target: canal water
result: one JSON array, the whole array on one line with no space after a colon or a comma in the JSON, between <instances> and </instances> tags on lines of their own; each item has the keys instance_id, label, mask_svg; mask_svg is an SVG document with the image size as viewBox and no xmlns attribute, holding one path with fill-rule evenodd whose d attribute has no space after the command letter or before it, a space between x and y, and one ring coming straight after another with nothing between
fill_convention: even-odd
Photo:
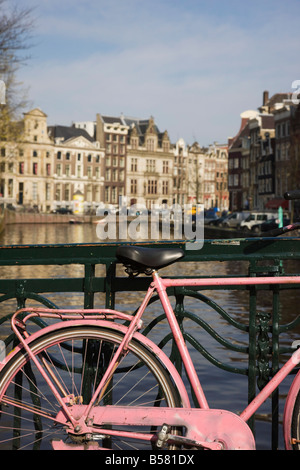
<instances>
[{"instance_id":1,"label":"canal water","mask_svg":"<svg viewBox=\"0 0 300 470\"><path fill-rule=\"evenodd\" d=\"M210 406L214 408L227 409L234 412L241 412L247 405L247 377L239 374L230 373L212 365L199 353L192 350L191 353ZM25 244L90 243L99 243L96 232L96 226L92 224L46 224L40 225L24 224L22 225L8 225L0 238L0 245ZM247 264L240 262L197 263L192 262L173 265L163 270L164 275L176 276L180 271L180 276L221 275L247 274ZM205 303L191 298L185 300L185 308L204 319L218 334L234 344L247 345L247 334L232 327L214 310ZM32 267L0 267L1 278L49 278L58 276L63 277L81 277L83 273L82 267L72 266L38 266ZM185 329L194 336L209 353L221 362L233 367L242 368L247 366L246 358L239 353L235 353L226 349L210 337L204 329L189 320L185 324ZM235 319L248 324L249 300L245 292L225 291L204 292ZM260 409L256 423L256 440L258 449L271 449L271 427L270 422L271 404L269 399L264 406ZM297 314L297 308L300 299L299 292L294 291L284 295L281 304L281 313L284 324L292 321ZM126 312L134 312L142 297L142 293L117 294L116 303L116 308ZM82 297L73 295L51 298L62 307L73 305L82 306ZM258 307L260 311L270 311L271 305L271 299L264 293L258 300ZM161 313L161 307L155 302L146 314L144 319L146 323ZM288 379L285 385L280 388L281 404L281 415L283 411L283 401L292 380ZM103 306L104 298L100 293L95 300L95 306ZM164 333L167 326L163 325L152 334L157 335ZM286 268L291 272L297 272L297 264L291 264ZM297 335L293 332L293 337L287 336L284 340L288 345ZM283 442L280 431L280 443L279 448L283 449ZM0 314L5 314L2 303Z\"/></svg>"}]
</instances>

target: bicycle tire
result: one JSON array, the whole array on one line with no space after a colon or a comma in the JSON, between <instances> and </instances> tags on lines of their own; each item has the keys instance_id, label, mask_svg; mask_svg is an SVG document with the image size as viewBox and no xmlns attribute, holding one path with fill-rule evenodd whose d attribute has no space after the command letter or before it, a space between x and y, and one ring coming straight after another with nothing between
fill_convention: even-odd
<instances>
[{"instance_id":1,"label":"bicycle tire","mask_svg":"<svg viewBox=\"0 0 300 470\"><path fill-rule=\"evenodd\" d=\"M291 426L290 441L291 449L294 450L300 450L300 389L295 400L294 406L292 411Z\"/></svg>"},{"instance_id":2,"label":"bicycle tire","mask_svg":"<svg viewBox=\"0 0 300 470\"><path fill-rule=\"evenodd\" d=\"M55 436L73 445L78 444L71 441L65 430L55 425L55 418L59 410L55 409L56 401L48 387L45 387L40 373L35 370L36 366L25 351L22 349L7 362L0 374L1 413L0 420L0 449L52 449L51 441ZM90 325L70 326L49 332L32 342L30 347L35 356L43 355L68 393L76 391L77 396L90 395L86 389L82 395L83 385L93 389L99 382L106 361L123 339L123 333L107 327ZM128 352L114 373L115 378L110 387L109 394L102 398L102 406L110 399L110 404L125 404L129 406L158 406L179 407L181 402L179 393L168 371L153 353L139 341L133 337L128 346ZM106 446L118 449L124 447L124 440L105 440ZM141 449L140 443L131 442L126 442L130 449L135 448ZM27 403L25 412L21 408L21 404ZM139 387L142 391L140 398L137 392ZM147 389L149 396L145 398Z\"/></svg>"}]
</instances>

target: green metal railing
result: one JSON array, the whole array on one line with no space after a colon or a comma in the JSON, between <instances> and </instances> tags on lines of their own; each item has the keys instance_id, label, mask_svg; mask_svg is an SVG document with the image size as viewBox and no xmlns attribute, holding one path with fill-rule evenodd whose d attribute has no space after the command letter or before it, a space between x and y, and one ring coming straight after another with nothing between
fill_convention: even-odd
<instances>
[{"instance_id":1,"label":"green metal railing","mask_svg":"<svg viewBox=\"0 0 300 470\"><path fill-rule=\"evenodd\" d=\"M201 288L171 288L169 294L175 297L175 311L183 330L186 341L212 364L228 372L246 376L248 381L248 400L253 399L258 391L279 368L282 354L290 352L289 346L281 344L281 335L296 334L300 321L298 317L285 324L281 324L280 299L282 291L299 289L299 285L247 286L237 286ZM124 274L118 274L115 253L118 243L102 243L94 244L24 245L0 246L0 264L6 272L9 267L32 266L32 275L21 278L16 275L12 278L1 276L0 285L0 304L2 313L0 335L6 335L5 341L8 348L15 338L7 332L8 321L13 312L12 306L8 313L5 306L15 298L16 309L29 306L30 302L37 302L47 307L56 308L60 307L49 294L83 294L83 308L95 308L95 294L103 293L105 308L114 308L117 294L133 292L145 292L152 278L140 277L131 280ZM198 251L186 249L185 243L181 241L154 243L157 247L166 247L179 246L186 250L183 263L198 263L201 267L204 262L215 263L240 261L245 263L248 277L257 276L262 274L274 276L285 275L285 262L300 260L300 239L291 237L272 239L261 238L222 240L206 240L202 249ZM197 313L191 313L185 306L186 299L192 299L210 307L228 323L246 336L247 344L238 344L234 341L223 337ZM248 321L241 321L229 313L203 290L219 290L245 291L249 299ZM186 319L205 330L221 347L239 354L246 359L237 364L225 364L205 349L197 337L185 329L184 323ZM44 271L49 266L58 266L79 265L83 266L83 275L76 277L71 276L38 278L34 275L34 266L43 266ZM275 449L278 444L279 412L279 393L275 392L272 398L272 445ZM267 312L260 312L257 306L258 294L266 290L272 299L271 309ZM146 325L143 333L147 335L164 319L164 315L159 314ZM172 360L181 372L182 366L173 344L170 349ZM159 341L161 346L172 343L172 336L168 334ZM101 264L103 268L103 275L97 274L97 268ZM201 277L207 276L204 267ZM254 430L255 423L253 419L250 424ZM153 243L142 243L153 247Z\"/></svg>"}]
</instances>

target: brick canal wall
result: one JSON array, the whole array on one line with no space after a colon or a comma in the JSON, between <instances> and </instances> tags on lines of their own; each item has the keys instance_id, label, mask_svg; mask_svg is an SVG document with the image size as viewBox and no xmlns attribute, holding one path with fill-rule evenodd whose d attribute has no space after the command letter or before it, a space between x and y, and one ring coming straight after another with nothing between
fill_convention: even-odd
<instances>
[{"instance_id":1,"label":"brick canal wall","mask_svg":"<svg viewBox=\"0 0 300 470\"><path fill-rule=\"evenodd\" d=\"M18 212L6 210L4 218L3 228L9 224L56 224L79 223L96 223L100 218L96 216L86 215L62 214L50 214L32 213ZM204 231L204 238L207 239L225 238L225 239L245 237L246 236L251 237L255 234L250 233L248 234L231 229L222 228L211 226L205 226ZM132 220L128 217L128 221Z\"/></svg>"},{"instance_id":2,"label":"brick canal wall","mask_svg":"<svg viewBox=\"0 0 300 470\"><path fill-rule=\"evenodd\" d=\"M25 224L23 223L32 224L55 224L75 222L78 223L91 223L98 218L94 216L85 215L61 214L48 214L20 212L11 211L5 210L4 219L4 224Z\"/></svg>"},{"instance_id":3,"label":"brick canal wall","mask_svg":"<svg viewBox=\"0 0 300 470\"><path fill-rule=\"evenodd\" d=\"M10 224L55 224L78 223L96 223L100 218L96 216L86 215L62 214L49 214L20 212L5 210L4 217L0 225L0 232L4 229L5 225ZM229 228L224 228L204 225L204 239L221 239L240 238L258 236L251 232L247 233ZM132 218L128 217L128 221L132 220Z\"/></svg>"}]
</instances>

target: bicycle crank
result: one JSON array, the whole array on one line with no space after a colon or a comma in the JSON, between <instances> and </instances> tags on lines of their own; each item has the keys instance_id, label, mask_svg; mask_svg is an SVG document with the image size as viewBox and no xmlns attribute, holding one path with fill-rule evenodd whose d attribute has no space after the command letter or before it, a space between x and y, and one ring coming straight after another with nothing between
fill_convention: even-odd
<instances>
[{"instance_id":1,"label":"bicycle crank","mask_svg":"<svg viewBox=\"0 0 300 470\"><path fill-rule=\"evenodd\" d=\"M169 431L171 430L171 426L164 424L161 430L158 434L158 438L156 444L156 448L161 448L165 447L169 444L175 444L186 447L193 450L199 450L197 449L206 450L223 450L225 445L221 442L206 442L194 440L183 436L177 435L172 435Z\"/></svg>"}]
</instances>

